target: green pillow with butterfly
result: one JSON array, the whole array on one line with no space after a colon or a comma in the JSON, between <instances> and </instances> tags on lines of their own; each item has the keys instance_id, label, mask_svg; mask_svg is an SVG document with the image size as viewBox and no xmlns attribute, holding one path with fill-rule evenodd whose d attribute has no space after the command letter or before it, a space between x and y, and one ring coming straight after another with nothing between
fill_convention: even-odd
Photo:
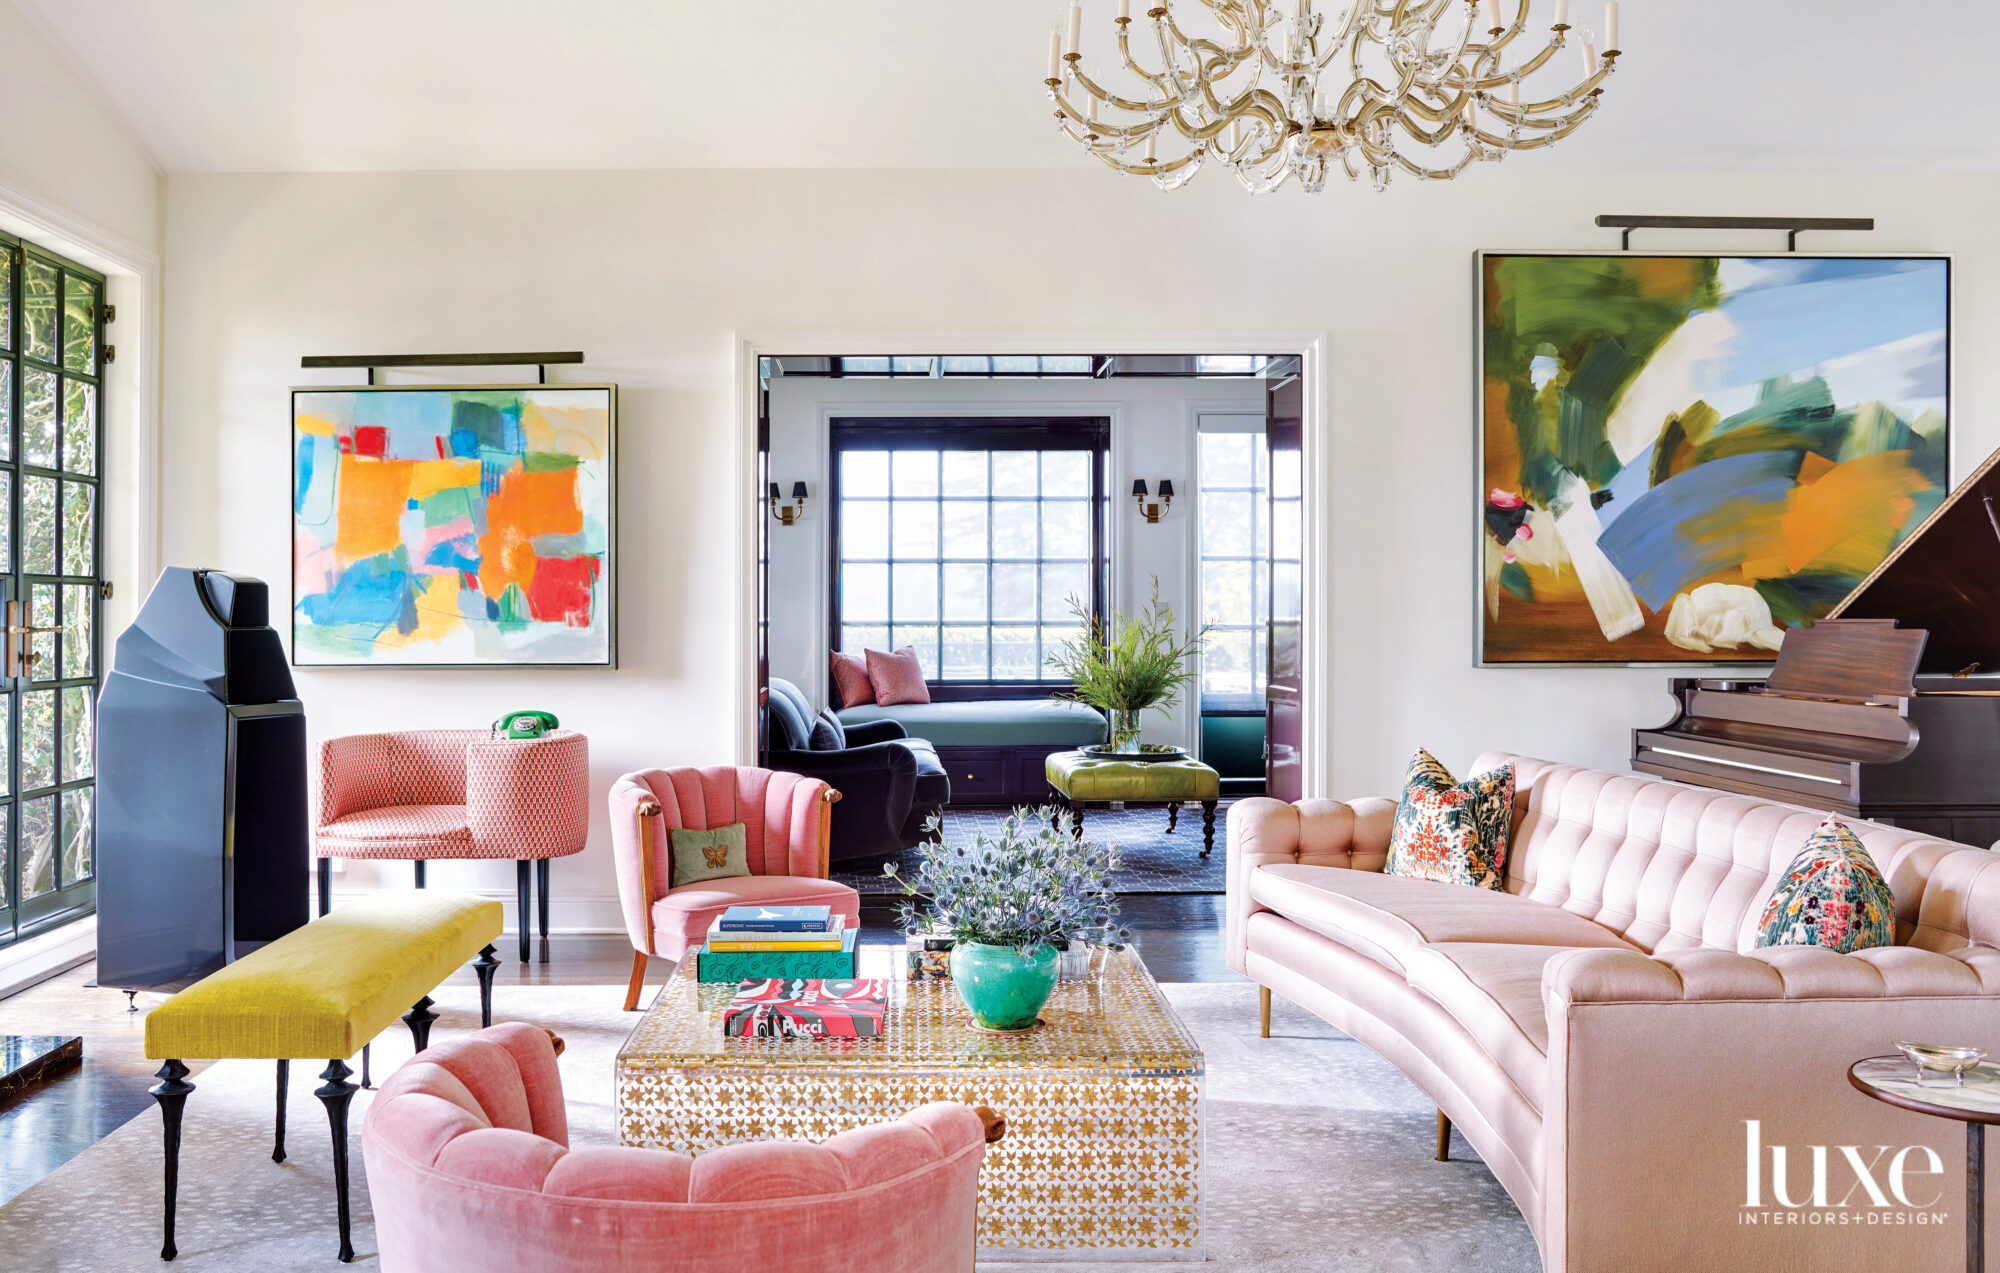
<instances>
[{"instance_id":1,"label":"green pillow with butterfly","mask_svg":"<svg viewBox=\"0 0 2000 1273\"><path fill-rule=\"evenodd\" d=\"M671 885L676 886L720 878L748 876L746 826L742 821L709 830L672 829L670 835L672 854Z\"/></svg>"}]
</instances>

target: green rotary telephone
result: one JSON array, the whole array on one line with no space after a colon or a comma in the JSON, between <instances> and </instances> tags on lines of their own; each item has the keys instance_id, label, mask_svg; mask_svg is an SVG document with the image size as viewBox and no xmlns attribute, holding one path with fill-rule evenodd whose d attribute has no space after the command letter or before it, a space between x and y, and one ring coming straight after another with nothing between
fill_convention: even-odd
<instances>
[{"instance_id":1,"label":"green rotary telephone","mask_svg":"<svg viewBox=\"0 0 2000 1273\"><path fill-rule=\"evenodd\" d=\"M529 710L510 712L494 723L493 731L509 739L524 740L538 739L559 728L559 721L552 713Z\"/></svg>"}]
</instances>

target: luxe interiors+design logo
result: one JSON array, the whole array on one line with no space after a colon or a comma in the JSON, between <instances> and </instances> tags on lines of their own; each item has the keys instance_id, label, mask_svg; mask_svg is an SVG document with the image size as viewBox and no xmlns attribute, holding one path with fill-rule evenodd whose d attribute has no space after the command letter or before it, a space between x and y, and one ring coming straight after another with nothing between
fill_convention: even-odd
<instances>
[{"instance_id":1,"label":"luxe interiors+design logo","mask_svg":"<svg viewBox=\"0 0 2000 1273\"><path fill-rule=\"evenodd\" d=\"M1865 1154L1861 1146L1802 1145L1804 1152L1795 1158L1785 1144L1764 1145L1760 1120L1746 1120L1746 1192L1738 1223L1756 1225L1932 1225L1945 1223L1949 1213L1937 1208L1944 1195L1942 1159L1929 1146L1912 1144L1893 1151L1882 1145Z\"/></svg>"}]
</instances>

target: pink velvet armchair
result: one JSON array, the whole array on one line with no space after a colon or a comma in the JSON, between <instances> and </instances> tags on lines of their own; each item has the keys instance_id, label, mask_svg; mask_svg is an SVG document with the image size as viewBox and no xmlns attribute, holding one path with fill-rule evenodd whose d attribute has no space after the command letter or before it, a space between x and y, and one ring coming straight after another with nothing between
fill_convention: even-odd
<instances>
[{"instance_id":1,"label":"pink velvet armchair","mask_svg":"<svg viewBox=\"0 0 2000 1273\"><path fill-rule=\"evenodd\" d=\"M545 1030L510 1022L428 1048L385 1081L365 1117L363 1149L383 1273L487 1273L502 1269L604 1273L712 1273L811 1270L815 1273L973 1273L978 1177L986 1146L1005 1132L999 1116L956 1103L925 1104L895 1121L840 1133L821 1145L775 1142L730 1145L690 1158L675 1152L624 1147L569 1148L564 1099L554 1048Z\"/></svg>"},{"instance_id":2,"label":"pink velvet armchair","mask_svg":"<svg viewBox=\"0 0 2000 1273\"><path fill-rule=\"evenodd\" d=\"M614 784L609 797L612 838L621 903L635 955L625 1008L636 1011L649 955L679 960L686 951L699 947L714 919L732 905L828 905L852 926L859 922L859 899L853 888L828 880L831 807L840 795L821 780L756 767L650 769L625 775ZM713 879L677 886L671 882L671 829L709 830L739 822L745 823L749 876Z\"/></svg>"},{"instance_id":3,"label":"pink velvet armchair","mask_svg":"<svg viewBox=\"0 0 2000 1273\"><path fill-rule=\"evenodd\" d=\"M330 859L413 860L418 888L425 884L425 862L436 859L516 859L521 961L529 959L530 863L536 864L540 897L540 933L546 939L549 925L549 859L581 852L588 837L588 742L582 733L563 729L534 740L504 739L487 730L427 730L348 736L327 740L320 747L320 800L315 836L320 914L329 909Z\"/></svg>"}]
</instances>

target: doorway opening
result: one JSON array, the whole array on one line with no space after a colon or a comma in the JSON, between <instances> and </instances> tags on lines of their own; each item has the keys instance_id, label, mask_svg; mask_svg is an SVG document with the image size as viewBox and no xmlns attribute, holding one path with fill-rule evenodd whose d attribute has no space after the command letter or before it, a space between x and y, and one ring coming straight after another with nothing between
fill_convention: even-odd
<instances>
[{"instance_id":1,"label":"doorway opening","mask_svg":"<svg viewBox=\"0 0 2000 1273\"><path fill-rule=\"evenodd\" d=\"M1048 661L1091 618L1142 611L1156 591L1182 633L1210 625L1175 709L1142 715L1144 742L1179 749L1217 774L1218 799L1169 808L1132 801L1088 809L1089 835L1119 844L1124 863L1113 886L1127 893L1221 893L1228 802L1244 795L1300 796L1303 395L1297 354L768 356L758 359L757 763L822 777L843 794L834 814L833 874L866 894L900 892L882 866L911 859L934 812L946 843L967 843L1018 807L1060 802L1046 775L1050 756L1105 743L1107 716L1064 697L1071 687Z\"/></svg>"}]
</instances>

